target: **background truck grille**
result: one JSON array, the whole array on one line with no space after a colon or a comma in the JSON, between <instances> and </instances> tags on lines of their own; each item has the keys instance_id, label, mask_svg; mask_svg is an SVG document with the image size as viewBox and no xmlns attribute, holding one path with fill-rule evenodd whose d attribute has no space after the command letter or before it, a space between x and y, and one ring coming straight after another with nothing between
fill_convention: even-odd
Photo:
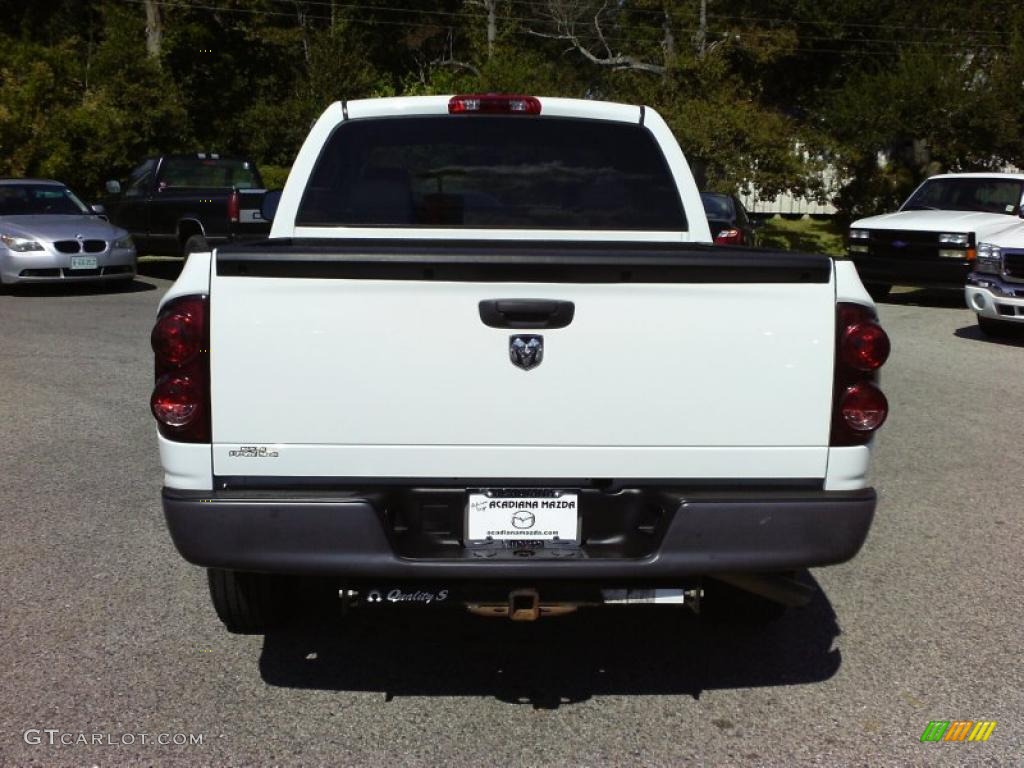
<instances>
[{"instance_id":1,"label":"background truck grille","mask_svg":"<svg viewBox=\"0 0 1024 768\"><path fill-rule=\"evenodd\" d=\"M1003 256L1004 262L1004 275L1009 279L1019 281L1024 281L1024 252L1012 253L1004 252Z\"/></svg>"},{"instance_id":2,"label":"background truck grille","mask_svg":"<svg viewBox=\"0 0 1024 768\"><path fill-rule=\"evenodd\" d=\"M870 250L873 255L889 257L916 259L937 259L939 250L938 233L930 232L887 230L873 230L870 236Z\"/></svg>"}]
</instances>

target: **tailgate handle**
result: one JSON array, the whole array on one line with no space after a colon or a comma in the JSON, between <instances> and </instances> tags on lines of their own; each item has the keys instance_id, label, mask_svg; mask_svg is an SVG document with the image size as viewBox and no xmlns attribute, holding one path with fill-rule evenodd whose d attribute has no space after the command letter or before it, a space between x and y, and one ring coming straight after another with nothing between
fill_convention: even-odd
<instances>
[{"instance_id":1,"label":"tailgate handle","mask_svg":"<svg viewBox=\"0 0 1024 768\"><path fill-rule=\"evenodd\" d=\"M573 302L569 301L538 299L495 299L481 301L478 306L481 319L487 326L497 328L548 328L552 329L563 328L570 324L574 316L575 307Z\"/></svg>"}]
</instances>

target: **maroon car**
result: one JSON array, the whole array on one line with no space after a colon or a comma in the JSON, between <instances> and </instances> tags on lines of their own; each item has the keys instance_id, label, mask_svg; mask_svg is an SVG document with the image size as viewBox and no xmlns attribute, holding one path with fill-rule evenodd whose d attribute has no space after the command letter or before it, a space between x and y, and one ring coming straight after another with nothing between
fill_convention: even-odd
<instances>
[{"instance_id":1,"label":"maroon car","mask_svg":"<svg viewBox=\"0 0 1024 768\"><path fill-rule=\"evenodd\" d=\"M758 245L757 226L748 214L742 203L733 195L705 192L701 192L701 197L715 245L737 245L754 246Z\"/></svg>"}]
</instances>

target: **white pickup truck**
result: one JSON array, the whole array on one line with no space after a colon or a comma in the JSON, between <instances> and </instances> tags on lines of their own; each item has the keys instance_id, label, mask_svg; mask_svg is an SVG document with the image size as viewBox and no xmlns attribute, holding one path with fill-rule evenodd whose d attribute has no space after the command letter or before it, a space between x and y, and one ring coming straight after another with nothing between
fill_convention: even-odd
<instances>
[{"instance_id":1,"label":"white pickup truck","mask_svg":"<svg viewBox=\"0 0 1024 768\"><path fill-rule=\"evenodd\" d=\"M808 597L796 570L847 561L865 541L877 500L866 480L872 436L887 416L887 401L875 383L890 346L852 264L821 256L713 246L699 194L683 155L661 116L641 106L526 96L470 95L349 101L332 104L310 130L278 202L268 241L191 255L179 278L163 298L153 335L157 378L151 401L164 471L163 506L173 541L185 559L207 568L215 610L231 631L262 631L286 612L298 576L328 579L347 603L459 605L484 615L531 619L600 603L681 602L742 618L767 617Z\"/></svg>"},{"instance_id":2,"label":"white pickup truck","mask_svg":"<svg viewBox=\"0 0 1024 768\"><path fill-rule=\"evenodd\" d=\"M978 243L974 270L967 277L965 296L968 307L975 311L980 330L987 335L996 337L1024 331L1024 222L1019 222L1017 226L990 236L987 241Z\"/></svg>"},{"instance_id":3,"label":"white pickup truck","mask_svg":"<svg viewBox=\"0 0 1024 768\"><path fill-rule=\"evenodd\" d=\"M876 300L887 295L893 284L962 290L979 254L978 243L989 242L1020 229L1024 212L1024 175L1008 173L956 173L932 176L917 188L896 212L865 218L852 222L849 233L849 254L869 292Z\"/></svg>"}]
</instances>

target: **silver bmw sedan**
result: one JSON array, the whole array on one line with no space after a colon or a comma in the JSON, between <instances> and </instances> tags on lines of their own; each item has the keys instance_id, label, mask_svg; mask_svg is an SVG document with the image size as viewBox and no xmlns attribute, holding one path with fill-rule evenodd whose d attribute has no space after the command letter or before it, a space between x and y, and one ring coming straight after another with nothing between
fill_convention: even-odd
<instances>
[{"instance_id":1,"label":"silver bmw sedan","mask_svg":"<svg viewBox=\"0 0 1024 768\"><path fill-rule=\"evenodd\" d=\"M128 232L111 224L102 217L102 207L88 208L64 185L57 181L26 179L0 179L0 284L81 281L132 280L136 273L136 250Z\"/></svg>"}]
</instances>

